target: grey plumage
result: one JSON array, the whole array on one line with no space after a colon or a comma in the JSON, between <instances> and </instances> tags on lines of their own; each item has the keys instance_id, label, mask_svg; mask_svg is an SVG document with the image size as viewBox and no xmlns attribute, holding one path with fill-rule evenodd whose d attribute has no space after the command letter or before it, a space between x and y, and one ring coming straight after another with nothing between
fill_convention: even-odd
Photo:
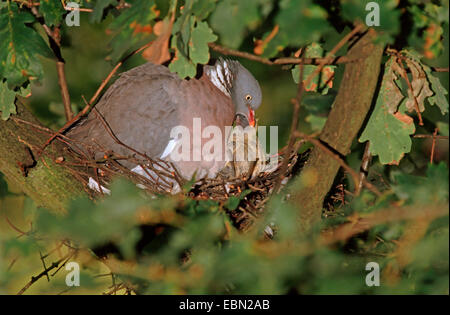
<instances>
[{"instance_id":1,"label":"grey plumage","mask_svg":"<svg viewBox=\"0 0 450 315\"><path fill-rule=\"evenodd\" d=\"M119 140L135 150L145 154L152 158L159 158L164 151L170 139L170 131L174 126L183 125L192 130L194 117L202 118L202 128L211 125L218 126L225 136L225 126L231 126L237 112L244 111L246 106L245 96L251 93L253 102L251 108L255 109L261 104L261 91L258 83L248 71L236 61L228 61L221 60L214 66L206 66L204 75L199 79L183 80L163 66L148 63L123 73L107 91L95 107L96 111L103 117L113 133ZM125 156L132 156L136 154L120 144L110 135L105 127L97 117L94 110L87 117L67 133L68 137L91 146L90 150L78 144L78 149L97 159L102 157L106 151L112 151ZM197 170L197 176L203 176L214 177L224 165L225 161L205 161L182 161L173 162L183 177L190 178ZM227 61L231 66L228 71L232 70L229 85L230 96L222 91L213 83L208 75L208 71ZM137 165L128 161L122 163L130 169ZM236 86L239 84L246 84L248 88ZM209 140L204 138L202 144Z\"/></svg>"}]
</instances>

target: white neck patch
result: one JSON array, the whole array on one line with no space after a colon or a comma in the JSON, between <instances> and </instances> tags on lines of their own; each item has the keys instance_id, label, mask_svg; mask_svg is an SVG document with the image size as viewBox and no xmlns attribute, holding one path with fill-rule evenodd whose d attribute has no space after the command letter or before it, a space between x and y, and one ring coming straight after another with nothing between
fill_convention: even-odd
<instances>
[{"instance_id":1,"label":"white neck patch","mask_svg":"<svg viewBox=\"0 0 450 315\"><path fill-rule=\"evenodd\" d=\"M214 66L210 66L205 69L205 72L209 78L212 83L225 94L231 98L231 91L233 76L229 66L229 62L225 60L219 60Z\"/></svg>"}]
</instances>

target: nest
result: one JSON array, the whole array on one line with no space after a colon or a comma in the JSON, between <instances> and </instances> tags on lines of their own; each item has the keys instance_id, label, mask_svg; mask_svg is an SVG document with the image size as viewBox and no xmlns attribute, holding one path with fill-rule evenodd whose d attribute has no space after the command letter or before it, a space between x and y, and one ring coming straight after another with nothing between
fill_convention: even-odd
<instances>
[{"instance_id":1,"label":"nest","mask_svg":"<svg viewBox=\"0 0 450 315\"><path fill-rule=\"evenodd\" d=\"M215 178L203 178L189 181L182 177L176 168L172 163L162 160L156 160L136 151L132 156L121 156L112 151L100 150L105 153L101 159L94 160L79 150L69 149L71 159L75 161L71 167L72 171L76 173L76 177L84 184L89 195L94 199L109 193L107 187L113 178L120 176L126 178L134 183L140 188L145 190L150 194L173 194L182 193L195 200L210 200L225 202L232 196L241 199L239 205L233 210L227 210L229 216L235 227L242 231L249 230L256 218L260 217L269 198L272 193L285 185L292 176L298 173L306 161L307 153L298 154L295 145L289 156L283 151L289 151L285 148L279 152L278 163L274 170L267 172L260 172L253 176L241 175L237 177L230 177L220 174ZM99 150L100 144L82 144L78 143L74 146L74 140L66 138L73 148L83 146L85 152ZM123 160L138 166L139 171L131 170L123 165ZM92 179L99 185L92 187ZM246 196L241 198L244 191ZM233 160L230 167L233 167Z\"/></svg>"}]
</instances>

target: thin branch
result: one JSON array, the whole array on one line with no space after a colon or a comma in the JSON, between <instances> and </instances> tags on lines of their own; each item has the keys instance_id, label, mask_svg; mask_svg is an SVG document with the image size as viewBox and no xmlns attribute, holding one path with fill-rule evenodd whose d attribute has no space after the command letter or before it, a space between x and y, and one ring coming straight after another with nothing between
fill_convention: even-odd
<instances>
[{"instance_id":1,"label":"thin branch","mask_svg":"<svg viewBox=\"0 0 450 315\"><path fill-rule=\"evenodd\" d=\"M425 138L433 138L437 140L447 140L450 138L447 136L437 135L421 134L417 134L412 137L414 138L420 138L418 139Z\"/></svg>"},{"instance_id":2,"label":"thin branch","mask_svg":"<svg viewBox=\"0 0 450 315\"><path fill-rule=\"evenodd\" d=\"M295 135L300 138L303 138L314 144L314 146L319 148L339 163L339 165L343 168L352 176L355 187L357 187L360 180L359 174L349 166L342 159L338 154L334 152L325 145L319 140L297 131ZM380 196L382 195L380 191L373 185L369 182L363 178L362 181L363 185L375 194L375 195ZM355 189L354 195L358 195L359 192Z\"/></svg>"},{"instance_id":3,"label":"thin branch","mask_svg":"<svg viewBox=\"0 0 450 315\"><path fill-rule=\"evenodd\" d=\"M288 157L291 153L292 147L295 141L297 129L299 118L299 113L301 101L305 86L309 86L313 78L319 74L327 63L328 60L334 55L355 35L364 29L364 24L358 24L352 31L341 39L333 48L327 55L327 57L321 60L321 61L314 71L304 80L303 77L303 62L300 65L300 74L299 81L296 98L292 100L294 105L294 112L292 121L291 130L287 151ZM273 192L274 190L275 194L278 190L284 175L285 169L287 168L288 160L283 160L281 167L280 177L275 184ZM303 57L298 59L303 61ZM355 181L355 185L357 185L358 181Z\"/></svg>"},{"instance_id":4,"label":"thin branch","mask_svg":"<svg viewBox=\"0 0 450 315\"><path fill-rule=\"evenodd\" d=\"M45 259L42 254L40 250L39 253L40 257L44 270L48 269L47 268L45 263ZM50 282L50 279L48 273L44 274L46 275L48 282Z\"/></svg>"},{"instance_id":5,"label":"thin branch","mask_svg":"<svg viewBox=\"0 0 450 315\"><path fill-rule=\"evenodd\" d=\"M73 112L71 107L70 96L67 83L65 72L65 62L62 56L61 50L61 46L60 27L55 26L53 30L47 25L35 6L31 6L30 9L33 14L42 26L47 35L49 40L50 46L54 54L57 59L56 63L58 79L58 83L60 88L61 94L65 112L66 121L72 120L73 116Z\"/></svg>"},{"instance_id":6,"label":"thin branch","mask_svg":"<svg viewBox=\"0 0 450 315\"><path fill-rule=\"evenodd\" d=\"M368 169L371 161L372 156L370 152L370 141L367 141L365 147L360 169L360 173L359 175L360 177L358 185L356 187L356 194L358 195L363 187L363 183L366 178L368 173Z\"/></svg>"},{"instance_id":7,"label":"thin branch","mask_svg":"<svg viewBox=\"0 0 450 315\"><path fill-rule=\"evenodd\" d=\"M30 232L25 232L21 230L11 223L9 219L5 215L5 219L9 226L14 230L20 234L19 237L26 235L30 234L28 233Z\"/></svg>"},{"instance_id":8,"label":"thin branch","mask_svg":"<svg viewBox=\"0 0 450 315\"><path fill-rule=\"evenodd\" d=\"M399 64L402 71L401 75L405 80L413 98L415 107L415 110L418 116L419 120L419 125L422 126L424 125L418 101L411 83L407 74L407 72L403 64L403 59L399 52L397 52L398 64Z\"/></svg>"},{"instance_id":9,"label":"thin branch","mask_svg":"<svg viewBox=\"0 0 450 315\"><path fill-rule=\"evenodd\" d=\"M272 61L271 59L265 58L246 52L244 52L224 47L215 43L208 43L209 47L214 50L224 55L239 57L250 60L262 63L268 65L281 65L300 64L302 63L306 65L317 65L324 62L326 64L339 64L346 63L354 61L345 56L335 57L313 58L301 58L289 57L279 58Z\"/></svg>"},{"instance_id":10,"label":"thin branch","mask_svg":"<svg viewBox=\"0 0 450 315\"><path fill-rule=\"evenodd\" d=\"M62 5L65 11L76 11L83 12L92 13L94 10L90 8L82 8L70 7L66 5L64 0L61 0ZM26 0L13 0L13 2L15 2L22 6L23 5L29 8L41 6L39 2L33 2ZM118 3L120 4L116 6L116 9L120 10L121 9L131 7L131 4L127 3Z\"/></svg>"},{"instance_id":11,"label":"thin branch","mask_svg":"<svg viewBox=\"0 0 450 315\"><path fill-rule=\"evenodd\" d=\"M53 262L52 265L47 268L44 269L41 273L36 276L31 277L31 279L17 294L17 295L21 295L27 290L37 281L44 276L48 276L48 272L56 268L58 268L59 264L68 258L69 258L73 255L72 254L71 252L64 257L60 259L56 262Z\"/></svg>"},{"instance_id":12,"label":"thin branch","mask_svg":"<svg viewBox=\"0 0 450 315\"><path fill-rule=\"evenodd\" d=\"M74 124L82 117L87 114L98 97L107 84L111 79L123 63L131 57L136 54L150 46L152 42L150 42L132 52L121 60L116 65L102 82L101 84L87 105L73 118L69 121L61 128L50 137L42 147L41 154L45 149L54 139L60 135Z\"/></svg>"},{"instance_id":13,"label":"thin branch","mask_svg":"<svg viewBox=\"0 0 450 315\"><path fill-rule=\"evenodd\" d=\"M310 74L306 80L304 80L304 84L305 86L309 86L312 80L321 72L323 68L327 63L327 58L332 58L332 56L336 54L350 39L365 28L364 24L357 24L355 28L349 33L345 36L334 46L332 50L329 51L324 61L323 59L311 74Z\"/></svg>"},{"instance_id":14,"label":"thin branch","mask_svg":"<svg viewBox=\"0 0 450 315\"><path fill-rule=\"evenodd\" d=\"M430 164L433 164L435 151L436 140L436 136L438 131L438 128L435 128L435 130L433 134L432 143L430 158Z\"/></svg>"},{"instance_id":15,"label":"thin branch","mask_svg":"<svg viewBox=\"0 0 450 315\"><path fill-rule=\"evenodd\" d=\"M321 245L330 245L337 242L343 242L360 233L368 230L377 225L406 220L422 220L426 218L431 220L448 215L448 205L437 205L429 207L426 209L411 206L399 208L389 208L366 214L357 214L352 217L348 217L350 222L339 225L338 227L329 231L324 231L321 236L320 241Z\"/></svg>"},{"instance_id":16,"label":"thin branch","mask_svg":"<svg viewBox=\"0 0 450 315\"><path fill-rule=\"evenodd\" d=\"M58 84L59 84L62 98L65 112L65 115L66 121L70 121L73 117L73 111L72 111L70 98L65 72L65 63L60 61L57 61L56 66L57 64Z\"/></svg>"},{"instance_id":17,"label":"thin branch","mask_svg":"<svg viewBox=\"0 0 450 315\"><path fill-rule=\"evenodd\" d=\"M430 67L432 71L437 72L449 72L449 67Z\"/></svg>"},{"instance_id":18,"label":"thin branch","mask_svg":"<svg viewBox=\"0 0 450 315\"><path fill-rule=\"evenodd\" d=\"M300 107L301 102L304 91L303 75L304 71L303 62L299 66L299 78L297 90L296 98L292 99L292 102L294 106L294 110L292 118L291 129L288 144L286 151L286 158L282 162L280 169L280 174L275 183L273 191L275 193L277 193L279 189L287 169L289 161L289 157L291 156L293 147L296 139L295 133L297 130L299 121Z\"/></svg>"}]
</instances>

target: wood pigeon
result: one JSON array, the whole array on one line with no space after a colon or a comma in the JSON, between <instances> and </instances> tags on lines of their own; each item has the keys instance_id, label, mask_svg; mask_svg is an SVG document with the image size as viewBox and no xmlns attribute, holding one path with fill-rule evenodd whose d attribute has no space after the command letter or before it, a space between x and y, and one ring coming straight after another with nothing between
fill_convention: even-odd
<instances>
[{"instance_id":1,"label":"wood pigeon","mask_svg":"<svg viewBox=\"0 0 450 315\"><path fill-rule=\"evenodd\" d=\"M192 135L194 118L200 118L202 136L208 126L217 126L222 132L222 143L224 147L228 136L226 126L231 126L235 122L243 127L255 125L254 111L260 106L262 99L261 89L257 81L250 72L236 60L219 59L213 66L205 65L199 79L181 80L177 74L170 72L166 66L147 63L123 73L106 92L90 114L71 129L66 135L77 143L84 143L88 146L76 145L77 149L96 159L103 157L109 150L124 156L136 156L135 152L131 151L127 146L152 158L170 161L184 178L189 179L196 173L196 178L215 177L227 162L222 159L210 161L204 159L185 161L171 161L171 153L177 149L177 139L171 137L171 129L180 125L188 128ZM142 168L135 163L126 160L121 163L128 168L143 175ZM209 138L201 138L201 142L191 141L191 152L199 151ZM111 136L111 132L122 142L124 146Z\"/></svg>"}]
</instances>

